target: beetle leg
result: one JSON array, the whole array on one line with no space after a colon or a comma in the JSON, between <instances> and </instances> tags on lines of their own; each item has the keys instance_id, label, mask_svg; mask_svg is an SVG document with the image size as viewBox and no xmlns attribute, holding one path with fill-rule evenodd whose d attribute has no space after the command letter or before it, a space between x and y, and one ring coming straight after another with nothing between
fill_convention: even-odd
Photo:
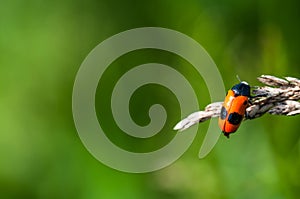
<instances>
[{"instance_id":1,"label":"beetle leg","mask_svg":"<svg viewBox=\"0 0 300 199\"><path fill-rule=\"evenodd\" d=\"M250 96L250 99L260 97L267 97L268 95L268 93L260 93L262 94L253 95L255 96Z\"/></svg>"},{"instance_id":2,"label":"beetle leg","mask_svg":"<svg viewBox=\"0 0 300 199\"><path fill-rule=\"evenodd\" d=\"M253 96L249 96L248 101L250 105L253 105L253 100L257 99L256 98L262 97L266 97L269 95L266 93L260 93L262 94L258 94Z\"/></svg>"}]
</instances>

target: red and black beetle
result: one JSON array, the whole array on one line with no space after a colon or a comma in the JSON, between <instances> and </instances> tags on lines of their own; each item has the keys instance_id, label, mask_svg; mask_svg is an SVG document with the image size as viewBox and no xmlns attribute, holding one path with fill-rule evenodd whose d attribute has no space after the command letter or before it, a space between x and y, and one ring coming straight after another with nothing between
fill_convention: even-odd
<instances>
[{"instance_id":1,"label":"red and black beetle","mask_svg":"<svg viewBox=\"0 0 300 199\"><path fill-rule=\"evenodd\" d=\"M221 109L221 111L219 119L219 126L222 131L228 139L230 134L236 132L236 131L239 127L244 117L246 112L246 108L247 108L249 104L250 92L250 87L248 83L244 81L243 81L238 84L235 85L228 91Z\"/></svg>"}]
</instances>

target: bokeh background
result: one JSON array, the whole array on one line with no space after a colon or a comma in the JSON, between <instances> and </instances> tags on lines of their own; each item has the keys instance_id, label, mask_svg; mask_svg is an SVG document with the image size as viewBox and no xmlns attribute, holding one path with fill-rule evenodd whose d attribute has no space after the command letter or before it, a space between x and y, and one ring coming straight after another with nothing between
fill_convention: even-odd
<instances>
[{"instance_id":1,"label":"bokeh background","mask_svg":"<svg viewBox=\"0 0 300 199\"><path fill-rule=\"evenodd\" d=\"M209 53L219 68L227 89L237 82L236 75L254 85L260 85L255 77L265 74L300 77L299 63L300 25L300 2L295 0L280 1L276 0L251 1L229 0L225 1L193 0L182 1L174 0L157 1L116 0L84 1L0 0L0 7L0 156L0 197L4 199L9 198L79 198L129 199L140 198L179 198L197 199L202 198L298 198L300 194L300 147L299 116L289 117L266 115L256 120L244 122L237 133L228 140L222 136L213 151L203 160L198 159L198 152L209 122L200 125L196 139L186 153L173 164L159 171L145 174L128 174L111 169L100 163L85 149L78 136L72 118L72 88L76 73L87 54L100 42L113 35L128 29L147 26L156 26L174 29L190 36L200 43ZM159 102L166 106L169 119L163 132L157 137L141 144L139 140L131 139L116 131L108 135L115 143L129 150L140 152L154 150L166 144L176 133L169 130L181 118L178 103L165 88L149 86L141 88L141 93L136 95L130 106L131 112L136 122L142 125L147 125L146 108L152 103ZM169 53L150 49L130 53L115 62L105 78L110 88L109 75L115 78L124 72L122 66L132 67L138 64L153 61L180 68L190 80L197 91L199 105L202 109L210 101L207 89L201 77L195 74L183 60ZM117 129L109 118L99 116L99 120L112 129ZM101 91L97 96L96 107L101 101Z\"/></svg>"}]
</instances>

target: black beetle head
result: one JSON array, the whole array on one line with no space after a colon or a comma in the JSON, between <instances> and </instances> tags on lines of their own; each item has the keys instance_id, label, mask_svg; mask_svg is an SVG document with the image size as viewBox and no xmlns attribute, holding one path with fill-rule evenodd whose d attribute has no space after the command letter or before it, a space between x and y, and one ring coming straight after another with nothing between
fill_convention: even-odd
<instances>
[{"instance_id":1,"label":"black beetle head","mask_svg":"<svg viewBox=\"0 0 300 199\"><path fill-rule=\"evenodd\" d=\"M248 83L244 81L240 82L240 83L233 86L231 90L233 90L235 94L235 96L245 96L250 97L250 87Z\"/></svg>"}]
</instances>

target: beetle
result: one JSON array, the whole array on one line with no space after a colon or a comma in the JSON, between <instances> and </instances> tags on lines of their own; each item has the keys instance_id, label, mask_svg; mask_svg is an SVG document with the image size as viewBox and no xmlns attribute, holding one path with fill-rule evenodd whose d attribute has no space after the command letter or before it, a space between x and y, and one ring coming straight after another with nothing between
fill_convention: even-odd
<instances>
[{"instance_id":1,"label":"beetle","mask_svg":"<svg viewBox=\"0 0 300 199\"><path fill-rule=\"evenodd\" d=\"M224 135L225 135L228 139L230 134L236 132L240 125L244 117L246 112L246 108L248 107L250 102L249 100L251 96L250 95L250 87L248 83L244 81L243 81L238 84L234 85L227 93L224 102L222 106L218 124Z\"/></svg>"}]
</instances>

